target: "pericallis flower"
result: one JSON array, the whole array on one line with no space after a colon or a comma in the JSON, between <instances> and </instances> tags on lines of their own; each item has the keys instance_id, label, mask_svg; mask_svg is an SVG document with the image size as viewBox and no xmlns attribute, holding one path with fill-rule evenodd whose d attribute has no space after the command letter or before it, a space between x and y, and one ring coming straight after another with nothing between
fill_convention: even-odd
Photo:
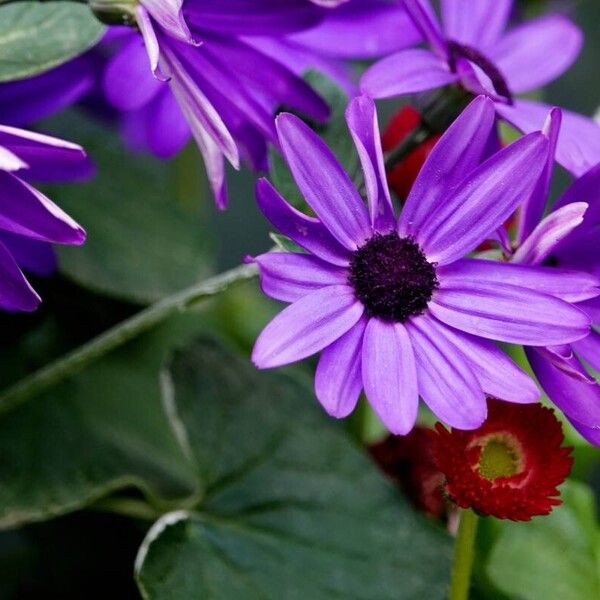
<instances>
[{"instance_id":1,"label":"pericallis flower","mask_svg":"<svg viewBox=\"0 0 600 600\"><path fill-rule=\"evenodd\" d=\"M536 188L520 210L516 238L512 244L505 244L504 253L513 264L530 265L549 265L558 272L576 270L589 274L589 283L574 290L570 300L589 315L594 325L600 328L600 299L592 288L595 279L599 286L600 268L600 163L574 182L557 201L548 215L543 219L544 209L547 203L556 143L561 125L560 110L554 109L547 121L545 130L550 140L545 169ZM585 338L566 345L526 348L527 357L535 374L548 396L585 438L593 444L600 446L600 385L587 370L585 364L591 365L596 371L600 370L600 334L594 327Z\"/></svg>"},{"instance_id":2,"label":"pericallis flower","mask_svg":"<svg viewBox=\"0 0 600 600\"><path fill-rule=\"evenodd\" d=\"M292 303L262 330L251 356L260 369L288 364L322 351L315 379L316 396L331 415L342 418L352 411L363 388L376 413L393 433L406 434L415 424L419 394L440 419L456 428L474 429L486 419L486 394L511 402L534 402L540 397L536 386L491 340L539 346L566 343L585 337L589 332L589 318L565 299L587 279L576 273L557 273L546 267L530 267L464 258L508 218L525 196L531 194L545 165L548 141L541 132L529 134L481 163L494 127L494 107L491 100L483 95L475 99L445 133L425 162L397 221L387 189L375 107L371 99L359 96L348 105L347 120L363 169L368 208L329 148L301 120L290 114L279 115L277 122L280 144L297 184L317 218L308 217L290 206L264 178L256 184L259 208L277 229L303 247L308 253L268 253L257 257L264 292L273 298Z\"/></svg>"},{"instance_id":3,"label":"pericallis flower","mask_svg":"<svg viewBox=\"0 0 600 600\"><path fill-rule=\"evenodd\" d=\"M45 181L73 180L89 174L90 168L85 153L81 147L59 139L6 126L0 126L0 308L13 311L32 311L38 306L40 299L23 274L20 268L44 275L53 268L54 258L49 243L80 245L85 241L85 231L53 202L26 181L32 180Z\"/></svg>"},{"instance_id":4,"label":"pericallis flower","mask_svg":"<svg viewBox=\"0 0 600 600\"><path fill-rule=\"evenodd\" d=\"M385 58L366 71L361 82L361 90L375 99L426 91L457 82L474 94L486 94L493 100L497 114L524 133L540 130L551 107L543 103L514 96L538 88L555 79L568 69L578 55L582 42L581 32L571 21L561 15L549 15L527 22L504 33L512 5L512 0L476 0L466 10L464 0L441 0L442 18L440 25L428 0L404 0L405 6L430 46L430 50L417 48L402 51ZM563 125L557 147L556 160L576 175L582 174L600 160L600 127L594 120L572 112L563 111Z\"/></svg>"},{"instance_id":5,"label":"pericallis flower","mask_svg":"<svg viewBox=\"0 0 600 600\"><path fill-rule=\"evenodd\" d=\"M321 9L308 0L240 0L233 3L188 0L185 4L163 0L142 0L135 13L154 72L162 79L168 79L168 85L149 76L148 61L138 35L133 33L108 66L103 84L110 103L123 112L124 134L134 147L148 149L160 157L169 157L181 149L193 134L203 154L209 178L218 206L225 207L227 200L224 158L237 168L242 156L256 170L267 170L267 143L278 145L273 116L282 106L320 122L327 118L329 108L300 76L307 68L318 68L342 83L349 93L355 92L345 68L338 60L341 46L354 58L383 54L414 43L420 37L400 4L369 0L352 0L333 10ZM382 22L398 27L393 36L380 34ZM338 42L343 34L344 44Z\"/></svg>"},{"instance_id":6,"label":"pericallis flower","mask_svg":"<svg viewBox=\"0 0 600 600\"><path fill-rule=\"evenodd\" d=\"M491 400L489 404L489 416L485 423L474 431L447 430L439 422L436 426L437 434L432 435L432 448L437 466L445 477L444 491L460 507L474 509L478 514L517 521L529 521L532 517L550 514L554 506L560 505L558 486L564 482L571 470L573 459L570 455L572 448L561 446L564 440L561 425L550 409L539 404L523 405L510 404Z\"/></svg>"}]
</instances>

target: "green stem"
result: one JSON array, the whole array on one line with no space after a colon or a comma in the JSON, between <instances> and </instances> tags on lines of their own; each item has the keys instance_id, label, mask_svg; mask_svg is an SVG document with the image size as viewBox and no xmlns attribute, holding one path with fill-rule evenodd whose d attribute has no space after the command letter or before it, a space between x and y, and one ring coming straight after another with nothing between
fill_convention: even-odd
<instances>
[{"instance_id":1,"label":"green stem","mask_svg":"<svg viewBox=\"0 0 600 600\"><path fill-rule=\"evenodd\" d=\"M449 600L468 600L474 556L475 543L478 521L478 517L471 509L461 510L458 532L454 548L454 555L450 585Z\"/></svg>"},{"instance_id":2,"label":"green stem","mask_svg":"<svg viewBox=\"0 0 600 600\"><path fill-rule=\"evenodd\" d=\"M153 305L109 329L90 341L32 374L0 394L0 414L14 408L29 398L43 391L47 388L78 372L104 355L152 328L174 314L190 308L202 301L226 290L236 283L254 278L257 274L256 264L242 265L192 286Z\"/></svg>"}]
</instances>

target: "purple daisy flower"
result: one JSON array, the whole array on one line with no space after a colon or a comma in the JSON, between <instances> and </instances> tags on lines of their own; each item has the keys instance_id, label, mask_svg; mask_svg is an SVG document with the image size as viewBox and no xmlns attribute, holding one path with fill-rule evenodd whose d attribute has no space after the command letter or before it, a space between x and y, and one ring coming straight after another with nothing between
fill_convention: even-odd
<instances>
[{"instance_id":1,"label":"purple daisy flower","mask_svg":"<svg viewBox=\"0 0 600 600\"><path fill-rule=\"evenodd\" d=\"M595 327L600 327L600 299L592 286L600 286L600 177L600 164L594 167L571 185L555 204L552 211L543 219L543 214L547 201L556 145L561 125L561 112L555 108L547 121L545 129L550 141L545 169L535 190L521 209L516 239L513 247L504 250L512 262L524 265L550 265L558 272L566 273L577 270L588 274L588 283L572 289L570 300L589 315ZM585 363L600 372L600 333L593 327L588 336L573 343L555 346L526 348L527 357L535 374L548 396L567 417L584 438L600 447L600 385L586 368Z\"/></svg>"},{"instance_id":2,"label":"purple daisy flower","mask_svg":"<svg viewBox=\"0 0 600 600\"><path fill-rule=\"evenodd\" d=\"M256 170L267 170L267 144L278 145L273 116L283 106L319 121L327 118L328 108L321 99L300 77L309 68L319 69L334 79L351 95L358 93L350 71L340 58L367 58L383 55L415 43L421 37L399 1L350 0L334 10L324 10L305 0L282 3L277 0L239 0L221 3L187 0L181 13L182 4L145 3L136 13L155 69L171 76L168 86L150 75L145 51L137 34L131 33L108 67L103 81L108 100L122 112L123 131L128 142L136 149L149 150L163 159L176 154L189 140L193 133L204 155L206 166L218 206L225 207L227 198L223 158L237 168L242 157ZM171 15L170 22L177 25L164 30L165 18L157 19L162 14ZM202 41L201 47L194 47L193 38ZM394 27L393 35L384 33Z\"/></svg>"},{"instance_id":3,"label":"purple daisy flower","mask_svg":"<svg viewBox=\"0 0 600 600\"><path fill-rule=\"evenodd\" d=\"M330 111L322 98L305 82L283 64L246 42L244 35L279 35L311 26L323 17L324 10L305 0L231 0L227 2L187 1L184 19L181 0L142 0L135 13L137 24L142 35L152 71L158 79L167 81L172 96L161 82L148 78L142 65L139 39L136 35L122 48L108 67L104 84L108 97L116 107L125 110L148 107L144 119L152 121L154 130L170 131L169 137L150 131L151 138L137 142L146 143L159 154L168 155L188 141L190 131L203 155L209 179L218 206L224 208L227 202L225 158L237 169L243 154L257 169L265 166L267 142L277 143L272 114L276 106L287 106L318 121L326 119ZM150 130L141 128L143 134Z\"/></svg>"},{"instance_id":4,"label":"purple daisy flower","mask_svg":"<svg viewBox=\"0 0 600 600\"><path fill-rule=\"evenodd\" d=\"M491 340L539 346L568 343L586 337L590 328L588 316L570 304L568 294L582 284L581 275L558 273L549 268L514 265L464 258L498 227L533 190L543 170L549 141L541 132L529 134L484 161L495 120L494 104L482 95L474 100L441 138L424 165L397 220L386 183L375 105L368 97L357 97L348 106L347 119L363 169L368 208L329 148L301 120L290 114L279 115L277 125L281 146L294 178L317 218L308 217L291 207L264 178L257 183L258 204L271 223L309 253L268 253L257 257L264 292L273 298L292 303L263 330L254 347L253 362L260 368L277 367L322 352L315 378L316 395L329 414L342 418L352 412L362 388L377 414L392 432L405 434L415 425L419 394L437 416L452 426L465 429L477 428L486 418L486 395L514 402L534 402L540 397L536 386Z\"/></svg>"},{"instance_id":5,"label":"purple daisy flower","mask_svg":"<svg viewBox=\"0 0 600 600\"><path fill-rule=\"evenodd\" d=\"M492 98L498 115L524 133L540 130L551 107L543 103L514 96L538 88L557 78L575 61L582 44L582 34L574 23L561 15L549 15L527 22L504 33L512 6L512 0L480 0L466 10L463 0L441 0L442 19L440 24L428 0L404 0L404 4L429 45L431 49L414 48L388 56L367 70L361 81L361 91L375 98L385 98L429 90L457 82L474 94L485 94ZM576 175L583 173L600 160L600 127L594 120L572 112L563 111L563 124L557 145L556 160Z\"/></svg>"},{"instance_id":6,"label":"purple daisy flower","mask_svg":"<svg viewBox=\"0 0 600 600\"><path fill-rule=\"evenodd\" d=\"M55 263L51 243L79 245L85 241L85 231L72 219L48 198L29 184L29 180L48 181L72 180L89 175L91 167L81 147L59 139L7 126L0 125L0 308L12 311L32 311L38 306L40 299L21 271L21 267L37 274L44 275L52 271Z\"/></svg>"}]
</instances>

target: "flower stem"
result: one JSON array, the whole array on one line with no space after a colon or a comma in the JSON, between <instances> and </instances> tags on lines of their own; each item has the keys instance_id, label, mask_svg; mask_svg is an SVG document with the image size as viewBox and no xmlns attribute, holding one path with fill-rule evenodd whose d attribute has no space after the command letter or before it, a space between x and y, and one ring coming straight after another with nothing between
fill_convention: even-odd
<instances>
[{"instance_id":1,"label":"flower stem","mask_svg":"<svg viewBox=\"0 0 600 600\"><path fill-rule=\"evenodd\" d=\"M478 521L478 517L471 509L461 510L458 532L454 548L454 557L453 561L450 585L449 600L467 600L469 597L469 593L474 555L474 550Z\"/></svg>"},{"instance_id":2,"label":"flower stem","mask_svg":"<svg viewBox=\"0 0 600 600\"><path fill-rule=\"evenodd\" d=\"M239 266L188 288L154 304L104 332L91 340L0 393L0 414L12 409L29 398L43 391L47 388L78 372L104 355L152 328L174 314L191 308L200 302L230 288L233 284L253 278L257 275L257 267L253 264Z\"/></svg>"}]
</instances>

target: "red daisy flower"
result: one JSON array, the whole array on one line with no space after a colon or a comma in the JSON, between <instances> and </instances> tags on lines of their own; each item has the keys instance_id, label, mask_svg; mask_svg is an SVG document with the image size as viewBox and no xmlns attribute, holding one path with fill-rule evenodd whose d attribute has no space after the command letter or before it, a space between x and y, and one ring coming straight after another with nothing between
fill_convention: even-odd
<instances>
[{"instance_id":1,"label":"red daisy flower","mask_svg":"<svg viewBox=\"0 0 600 600\"><path fill-rule=\"evenodd\" d=\"M553 507L560 504L558 486L567 478L572 466L571 448L561 446L564 439L560 422L556 418L552 410L539 404L529 404L525 405L489 400L489 417L479 429L471 431L448 430L438 423L433 438L433 453L438 467L446 477L445 489L448 496L461 508L471 508L480 514L518 521L529 521L533 516L550 514Z\"/></svg>"}]
</instances>

